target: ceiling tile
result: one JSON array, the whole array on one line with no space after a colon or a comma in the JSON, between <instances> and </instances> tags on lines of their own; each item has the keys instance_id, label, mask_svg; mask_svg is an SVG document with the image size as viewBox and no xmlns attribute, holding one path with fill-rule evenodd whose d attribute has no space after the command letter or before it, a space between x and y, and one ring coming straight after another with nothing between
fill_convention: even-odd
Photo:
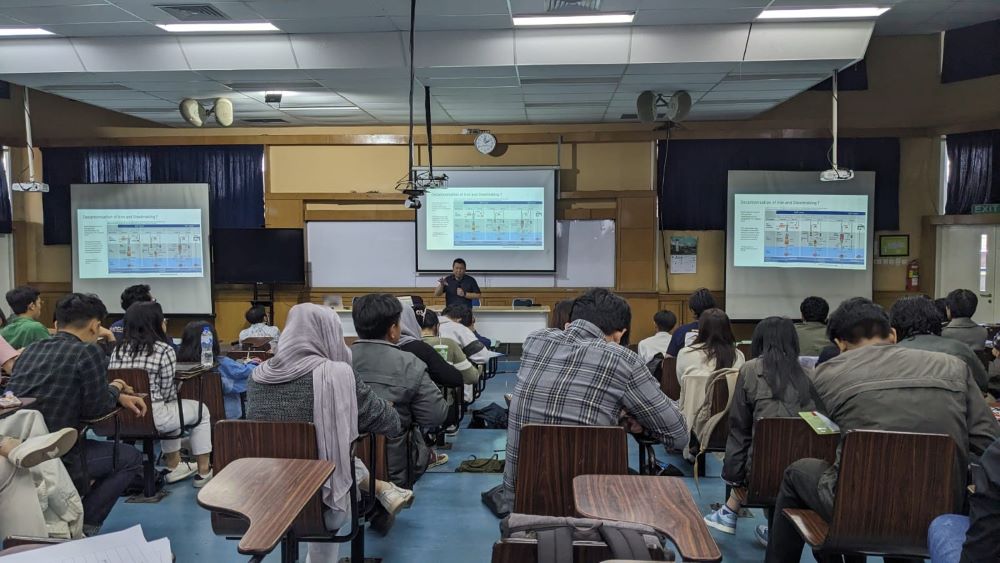
<instances>
[{"instance_id":1,"label":"ceiling tile","mask_svg":"<svg viewBox=\"0 0 1000 563\"><path fill-rule=\"evenodd\" d=\"M279 35L247 35L243 36L186 36L178 38L184 54L192 69L196 70L275 69L287 69L296 67L296 59L287 36Z\"/></svg>"},{"instance_id":2,"label":"ceiling tile","mask_svg":"<svg viewBox=\"0 0 1000 563\"><path fill-rule=\"evenodd\" d=\"M348 68L371 69L405 67L400 34L394 33L376 33L305 35L289 36L298 67L304 69L335 69ZM289 67L297 66L292 63Z\"/></svg>"},{"instance_id":3,"label":"ceiling tile","mask_svg":"<svg viewBox=\"0 0 1000 563\"><path fill-rule=\"evenodd\" d=\"M501 66L508 67L515 64L513 43L515 35L510 31L454 31L439 33L417 33L415 38L416 48L416 65L421 68L436 67L474 66L479 67Z\"/></svg>"},{"instance_id":4,"label":"ceiling tile","mask_svg":"<svg viewBox=\"0 0 1000 563\"><path fill-rule=\"evenodd\" d=\"M155 23L174 23L179 21L175 17L160 9L158 5L185 4L194 4L200 2L181 0L107 0L111 3L144 20ZM206 2L226 15L230 20L243 22L260 21L265 20L262 16L242 2L226 1ZM40 0L45 3L50 0ZM97 3L93 0L90 3Z\"/></svg>"},{"instance_id":5,"label":"ceiling tile","mask_svg":"<svg viewBox=\"0 0 1000 563\"><path fill-rule=\"evenodd\" d=\"M269 20L280 19L306 19L328 17L364 17L383 16L387 15L378 1L332 0L249 0L244 3L251 9L262 17Z\"/></svg>"},{"instance_id":6,"label":"ceiling tile","mask_svg":"<svg viewBox=\"0 0 1000 563\"><path fill-rule=\"evenodd\" d=\"M36 25L57 24L92 23L132 22L141 20L128 12L117 7L102 3L98 4L91 3L87 5L55 6L38 6L27 8L0 8L0 15L14 18L28 24Z\"/></svg>"},{"instance_id":7,"label":"ceiling tile","mask_svg":"<svg viewBox=\"0 0 1000 563\"><path fill-rule=\"evenodd\" d=\"M396 31L397 28L389 17L383 16L376 16L372 17L326 17L291 19L281 19L269 20L284 33L348 33L371 32L387 32Z\"/></svg>"},{"instance_id":8,"label":"ceiling tile","mask_svg":"<svg viewBox=\"0 0 1000 563\"><path fill-rule=\"evenodd\" d=\"M492 14L509 15L507 0L435 0L431 2L417 2L417 27L421 27L421 16L488 15ZM385 12L393 16L410 16L410 2L406 0L381 0Z\"/></svg>"},{"instance_id":9,"label":"ceiling tile","mask_svg":"<svg viewBox=\"0 0 1000 563\"><path fill-rule=\"evenodd\" d=\"M122 37L104 37L100 38L73 38L73 43L80 58L87 69L93 72L155 71L165 71L188 70L188 61L175 38L167 37L146 38L142 40Z\"/></svg>"},{"instance_id":10,"label":"ceiling tile","mask_svg":"<svg viewBox=\"0 0 1000 563\"><path fill-rule=\"evenodd\" d=\"M117 23L93 23L71 24L48 24L44 26L45 29L59 35L67 37L100 37L105 38L119 36L148 36L163 35L167 34L150 23L142 22L121 22Z\"/></svg>"},{"instance_id":11,"label":"ceiling tile","mask_svg":"<svg viewBox=\"0 0 1000 563\"><path fill-rule=\"evenodd\" d=\"M741 24L724 25L643 27L636 27L632 35L629 62L635 64L679 63L700 62L727 62L741 60L745 51L750 26Z\"/></svg>"},{"instance_id":12,"label":"ceiling tile","mask_svg":"<svg viewBox=\"0 0 1000 563\"><path fill-rule=\"evenodd\" d=\"M7 39L0 42L0 48L4 54L0 58L0 73L44 73L48 72L67 73L80 73L86 71L81 62L69 39L56 38L39 41L34 39Z\"/></svg>"},{"instance_id":13,"label":"ceiling tile","mask_svg":"<svg viewBox=\"0 0 1000 563\"><path fill-rule=\"evenodd\" d=\"M625 27L597 27L588 29L567 29L557 35L546 29L515 29L515 50L516 62L519 67L529 65L565 65L624 64L628 61L630 44L631 28Z\"/></svg>"},{"instance_id":14,"label":"ceiling tile","mask_svg":"<svg viewBox=\"0 0 1000 563\"><path fill-rule=\"evenodd\" d=\"M722 8L708 9L699 6L694 8L666 10L650 10L640 11L636 16L633 23L638 26L655 26L701 24L752 23L760 14L761 8L736 8L726 9Z\"/></svg>"},{"instance_id":15,"label":"ceiling tile","mask_svg":"<svg viewBox=\"0 0 1000 563\"><path fill-rule=\"evenodd\" d=\"M497 14L495 15L444 15L431 18L422 18L418 16L416 23L418 31L472 30L487 30L512 29L512 18L506 14ZM392 16L391 21L397 30L409 30L409 16Z\"/></svg>"}]
</instances>

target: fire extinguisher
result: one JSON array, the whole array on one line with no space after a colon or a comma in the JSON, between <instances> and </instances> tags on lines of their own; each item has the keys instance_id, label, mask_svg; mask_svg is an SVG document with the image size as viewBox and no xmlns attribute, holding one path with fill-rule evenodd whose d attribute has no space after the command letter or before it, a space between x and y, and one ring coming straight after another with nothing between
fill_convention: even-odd
<instances>
[{"instance_id":1,"label":"fire extinguisher","mask_svg":"<svg viewBox=\"0 0 1000 563\"><path fill-rule=\"evenodd\" d=\"M919 291L919 260L912 260L907 264L906 277L906 291L911 292L915 292Z\"/></svg>"}]
</instances>

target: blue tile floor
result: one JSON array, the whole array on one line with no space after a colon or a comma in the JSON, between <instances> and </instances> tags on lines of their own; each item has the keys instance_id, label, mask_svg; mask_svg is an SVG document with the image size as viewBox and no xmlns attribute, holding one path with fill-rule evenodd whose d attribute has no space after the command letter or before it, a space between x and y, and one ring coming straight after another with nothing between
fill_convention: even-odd
<instances>
[{"instance_id":1,"label":"blue tile floor","mask_svg":"<svg viewBox=\"0 0 1000 563\"><path fill-rule=\"evenodd\" d=\"M454 473L455 466L470 456L487 457L505 448L506 431L462 429L452 441L449 462L428 472L414 487L416 499L411 508L400 513L390 533L385 538L369 530L366 536L366 556L382 558L385 563L467 563L490 561L491 545L499 538L499 522L480 501L480 493L501 482L502 475ZM248 558L237 553L236 543L212 534L208 512L197 505L195 488L187 481L169 486L170 494L158 504L136 504L119 502L105 524L104 531L116 531L141 523L148 539L169 537L177 562L245 562ZM753 518L741 519L735 536L713 531L726 562L760 562L765 551L753 539L754 528L765 521L761 510L752 510ZM708 514L710 504L724 501L725 485L719 477L722 465L715 458L708 460L707 476L699 480L700 494L692 477L685 478L701 511ZM473 408L478 408L493 402L503 405L503 393L513 391L514 373L501 373L487 383L487 389ZM658 457L690 473L691 466L681 459L668 455L660 448ZM634 441L630 440L630 460L635 466L637 458ZM804 552L802 561L815 562L810 553ZM517 364L510 362L501 366L512 372ZM276 551L266 561L279 561ZM349 547L341 549L341 556L347 556Z\"/></svg>"}]
</instances>

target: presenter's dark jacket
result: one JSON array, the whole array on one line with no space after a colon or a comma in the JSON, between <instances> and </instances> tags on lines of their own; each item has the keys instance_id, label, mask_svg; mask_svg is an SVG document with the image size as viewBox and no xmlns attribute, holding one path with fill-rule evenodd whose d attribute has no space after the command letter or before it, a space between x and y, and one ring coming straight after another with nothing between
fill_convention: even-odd
<instances>
[{"instance_id":1,"label":"presenter's dark jacket","mask_svg":"<svg viewBox=\"0 0 1000 563\"><path fill-rule=\"evenodd\" d=\"M472 276L464 275L461 280L457 279L452 273L445 278L445 296L447 305L460 304L472 307L472 300L457 294L457 290L460 286L466 294L471 293L482 293L477 282Z\"/></svg>"}]
</instances>

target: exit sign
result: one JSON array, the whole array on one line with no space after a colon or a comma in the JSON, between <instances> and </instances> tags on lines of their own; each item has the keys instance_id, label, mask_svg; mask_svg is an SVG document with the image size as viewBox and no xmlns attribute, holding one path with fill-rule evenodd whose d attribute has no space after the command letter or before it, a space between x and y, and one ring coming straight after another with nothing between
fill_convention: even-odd
<instances>
[{"instance_id":1,"label":"exit sign","mask_svg":"<svg viewBox=\"0 0 1000 563\"><path fill-rule=\"evenodd\" d=\"M1000 213L1000 204L995 203L991 204L977 204L973 205L972 210L972 214L983 214Z\"/></svg>"}]
</instances>

